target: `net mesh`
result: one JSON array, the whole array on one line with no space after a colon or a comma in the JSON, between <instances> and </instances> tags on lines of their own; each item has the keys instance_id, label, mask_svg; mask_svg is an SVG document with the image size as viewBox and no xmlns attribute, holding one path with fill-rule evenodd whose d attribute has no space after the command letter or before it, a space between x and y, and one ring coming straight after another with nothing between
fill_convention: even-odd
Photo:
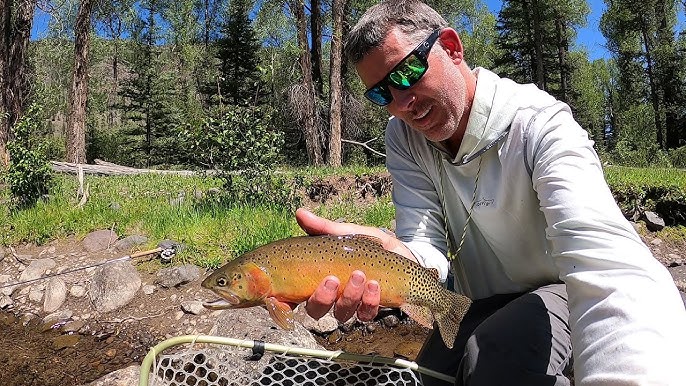
<instances>
[{"instance_id":1,"label":"net mesh","mask_svg":"<svg viewBox=\"0 0 686 386\"><path fill-rule=\"evenodd\" d=\"M277 354L266 354L260 359L253 358L251 350L229 347L198 350L189 349L179 353L158 355L149 382L149 386L183 386L187 385L198 386L251 386L282 385L286 386L297 385L314 386L331 385L335 386L390 385L406 386L421 385L419 378L412 370L384 364L343 362L324 359Z\"/></svg>"}]
</instances>

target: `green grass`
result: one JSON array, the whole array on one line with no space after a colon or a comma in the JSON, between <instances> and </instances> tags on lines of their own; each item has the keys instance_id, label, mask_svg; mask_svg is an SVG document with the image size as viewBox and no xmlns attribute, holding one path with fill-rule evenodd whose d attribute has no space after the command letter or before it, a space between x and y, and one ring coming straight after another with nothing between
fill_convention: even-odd
<instances>
[{"instance_id":1,"label":"green grass","mask_svg":"<svg viewBox=\"0 0 686 386\"><path fill-rule=\"evenodd\" d=\"M686 169L666 168L640 168L613 166L608 166L604 168L606 180L610 186L622 186L661 187L674 187L682 189L686 189Z\"/></svg>"},{"instance_id":2,"label":"green grass","mask_svg":"<svg viewBox=\"0 0 686 386\"><path fill-rule=\"evenodd\" d=\"M269 206L222 205L213 200L200 198L210 189L221 186L218 180L209 178L148 174L150 175L105 177L85 176L90 194L87 203L81 208L77 207L77 182L74 176L57 175L55 186L47 199L28 209L12 211L5 205L0 210L0 243L7 245L26 243L42 244L51 240L72 237L80 239L90 232L100 229L112 229L121 237L137 234L147 236L151 242L142 248L154 248L160 240L169 239L181 242L185 247L176 259L180 262L192 262L203 266L214 267L258 246L280 238L305 234L297 225L292 210ZM321 212L328 218L345 216L348 220L376 226L389 227L394 212L388 197L372 204L368 211L360 207L350 198L349 204L337 204ZM309 179L334 175L335 168L286 170L290 175ZM342 169L339 174L358 175L383 171L361 167ZM7 201L8 192L3 192L3 199Z\"/></svg>"},{"instance_id":3,"label":"green grass","mask_svg":"<svg viewBox=\"0 0 686 386\"><path fill-rule=\"evenodd\" d=\"M209 178L148 174L150 175L106 177L86 176L90 196L84 207L78 208L76 177L57 175L55 186L47 199L28 209L13 211L8 208L8 189L0 189L0 200L6 203L0 207L0 244L7 245L26 243L42 244L55 239L75 238L80 239L90 232L100 229L112 229L121 237L137 234L147 236L151 242L141 248L151 248L164 238L179 241L186 247L177 257L177 262L191 262L208 267L214 267L258 246L277 239L304 234L297 224L291 210L270 206L221 205L211 200L201 199L209 189L219 187L220 181ZM362 206L351 192L344 192L335 199L315 211L323 217L378 227L391 228L395 213L389 194ZM686 170L609 167L605 171L610 186L664 187L681 191L686 189ZM315 179L336 175L360 175L384 172L384 168L347 167L342 169L322 168L284 169L285 176L300 179L302 188ZM668 227L660 236L666 239L686 240L686 226Z\"/></svg>"}]
</instances>

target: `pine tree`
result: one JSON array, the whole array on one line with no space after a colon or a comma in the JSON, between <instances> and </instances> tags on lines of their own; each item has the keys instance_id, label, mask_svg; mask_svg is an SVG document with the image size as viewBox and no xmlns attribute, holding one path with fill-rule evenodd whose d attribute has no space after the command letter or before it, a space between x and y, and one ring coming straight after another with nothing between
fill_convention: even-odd
<instances>
[{"instance_id":1,"label":"pine tree","mask_svg":"<svg viewBox=\"0 0 686 386\"><path fill-rule=\"evenodd\" d=\"M208 87L213 102L220 102L224 104L241 105L254 105L259 104L261 87L258 52L260 45L258 41L249 16L251 1L247 0L233 0L228 9L228 13L221 31L221 37L216 44L217 48L216 57L219 61L217 76L214 84Z\"/></svg>"},{"instance_id":2,"label":"pine tree","mask_svg":"<svg viewBox=\"0 0 686 386\"><path fill-rule=\"evenodd\" d=\"M162 48L157 45L159 34L155 20L158 10L156 0L150 0L143 6L143 14L146 18L140 22L134 34L136 43L131 70L133 75L122 87L123 106L126 122L123 132L125 139L123 143L126 148L127 156L124 160L135 166L146 166L176 163L175 133L180 123L179 112L173 102L178 99L173 72L169 68L165 68L165 61L162 56Z\"/></svg>"}]
</instances>

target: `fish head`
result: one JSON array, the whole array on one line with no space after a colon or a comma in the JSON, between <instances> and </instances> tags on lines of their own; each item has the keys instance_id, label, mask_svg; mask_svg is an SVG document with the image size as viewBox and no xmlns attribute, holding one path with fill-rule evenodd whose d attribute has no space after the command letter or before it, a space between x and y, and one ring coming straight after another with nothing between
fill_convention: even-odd
<instances>
[{"instance_id":1,"label":"fish head","mask_svg":"<svg viewBox=\"0 0 686 386\"><path fill-rule=\"evenodd\" d=\"M213 309L242 308L264 304L264 299L268 296L271 286L271 282L262 269L254 263L229 263L215 271L202 282L201 286L210 290L219 295L223 299L203 304L207 308Z\"/></svg>"}]
</instances>

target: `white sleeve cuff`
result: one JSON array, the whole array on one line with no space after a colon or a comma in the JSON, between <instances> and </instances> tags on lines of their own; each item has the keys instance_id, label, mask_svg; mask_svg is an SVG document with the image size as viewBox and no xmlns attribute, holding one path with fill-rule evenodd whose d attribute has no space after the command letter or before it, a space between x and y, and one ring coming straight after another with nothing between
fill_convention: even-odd
<instances>
[{"instance_id":1,"label":"white sleeve cuff","mask_svg":"<svg viewBox=\"0 0 686 386\"><path fill-rule=\"evenodd\" d=\"M413 254L416 257L419 264L427 268L432 268L437 270L439 274L439 279L441 283L445 282L447 279L450 264L442 252L438 249L427 242L412 241L410 242L402 242Z\"/></svg>"}]
</instances>

